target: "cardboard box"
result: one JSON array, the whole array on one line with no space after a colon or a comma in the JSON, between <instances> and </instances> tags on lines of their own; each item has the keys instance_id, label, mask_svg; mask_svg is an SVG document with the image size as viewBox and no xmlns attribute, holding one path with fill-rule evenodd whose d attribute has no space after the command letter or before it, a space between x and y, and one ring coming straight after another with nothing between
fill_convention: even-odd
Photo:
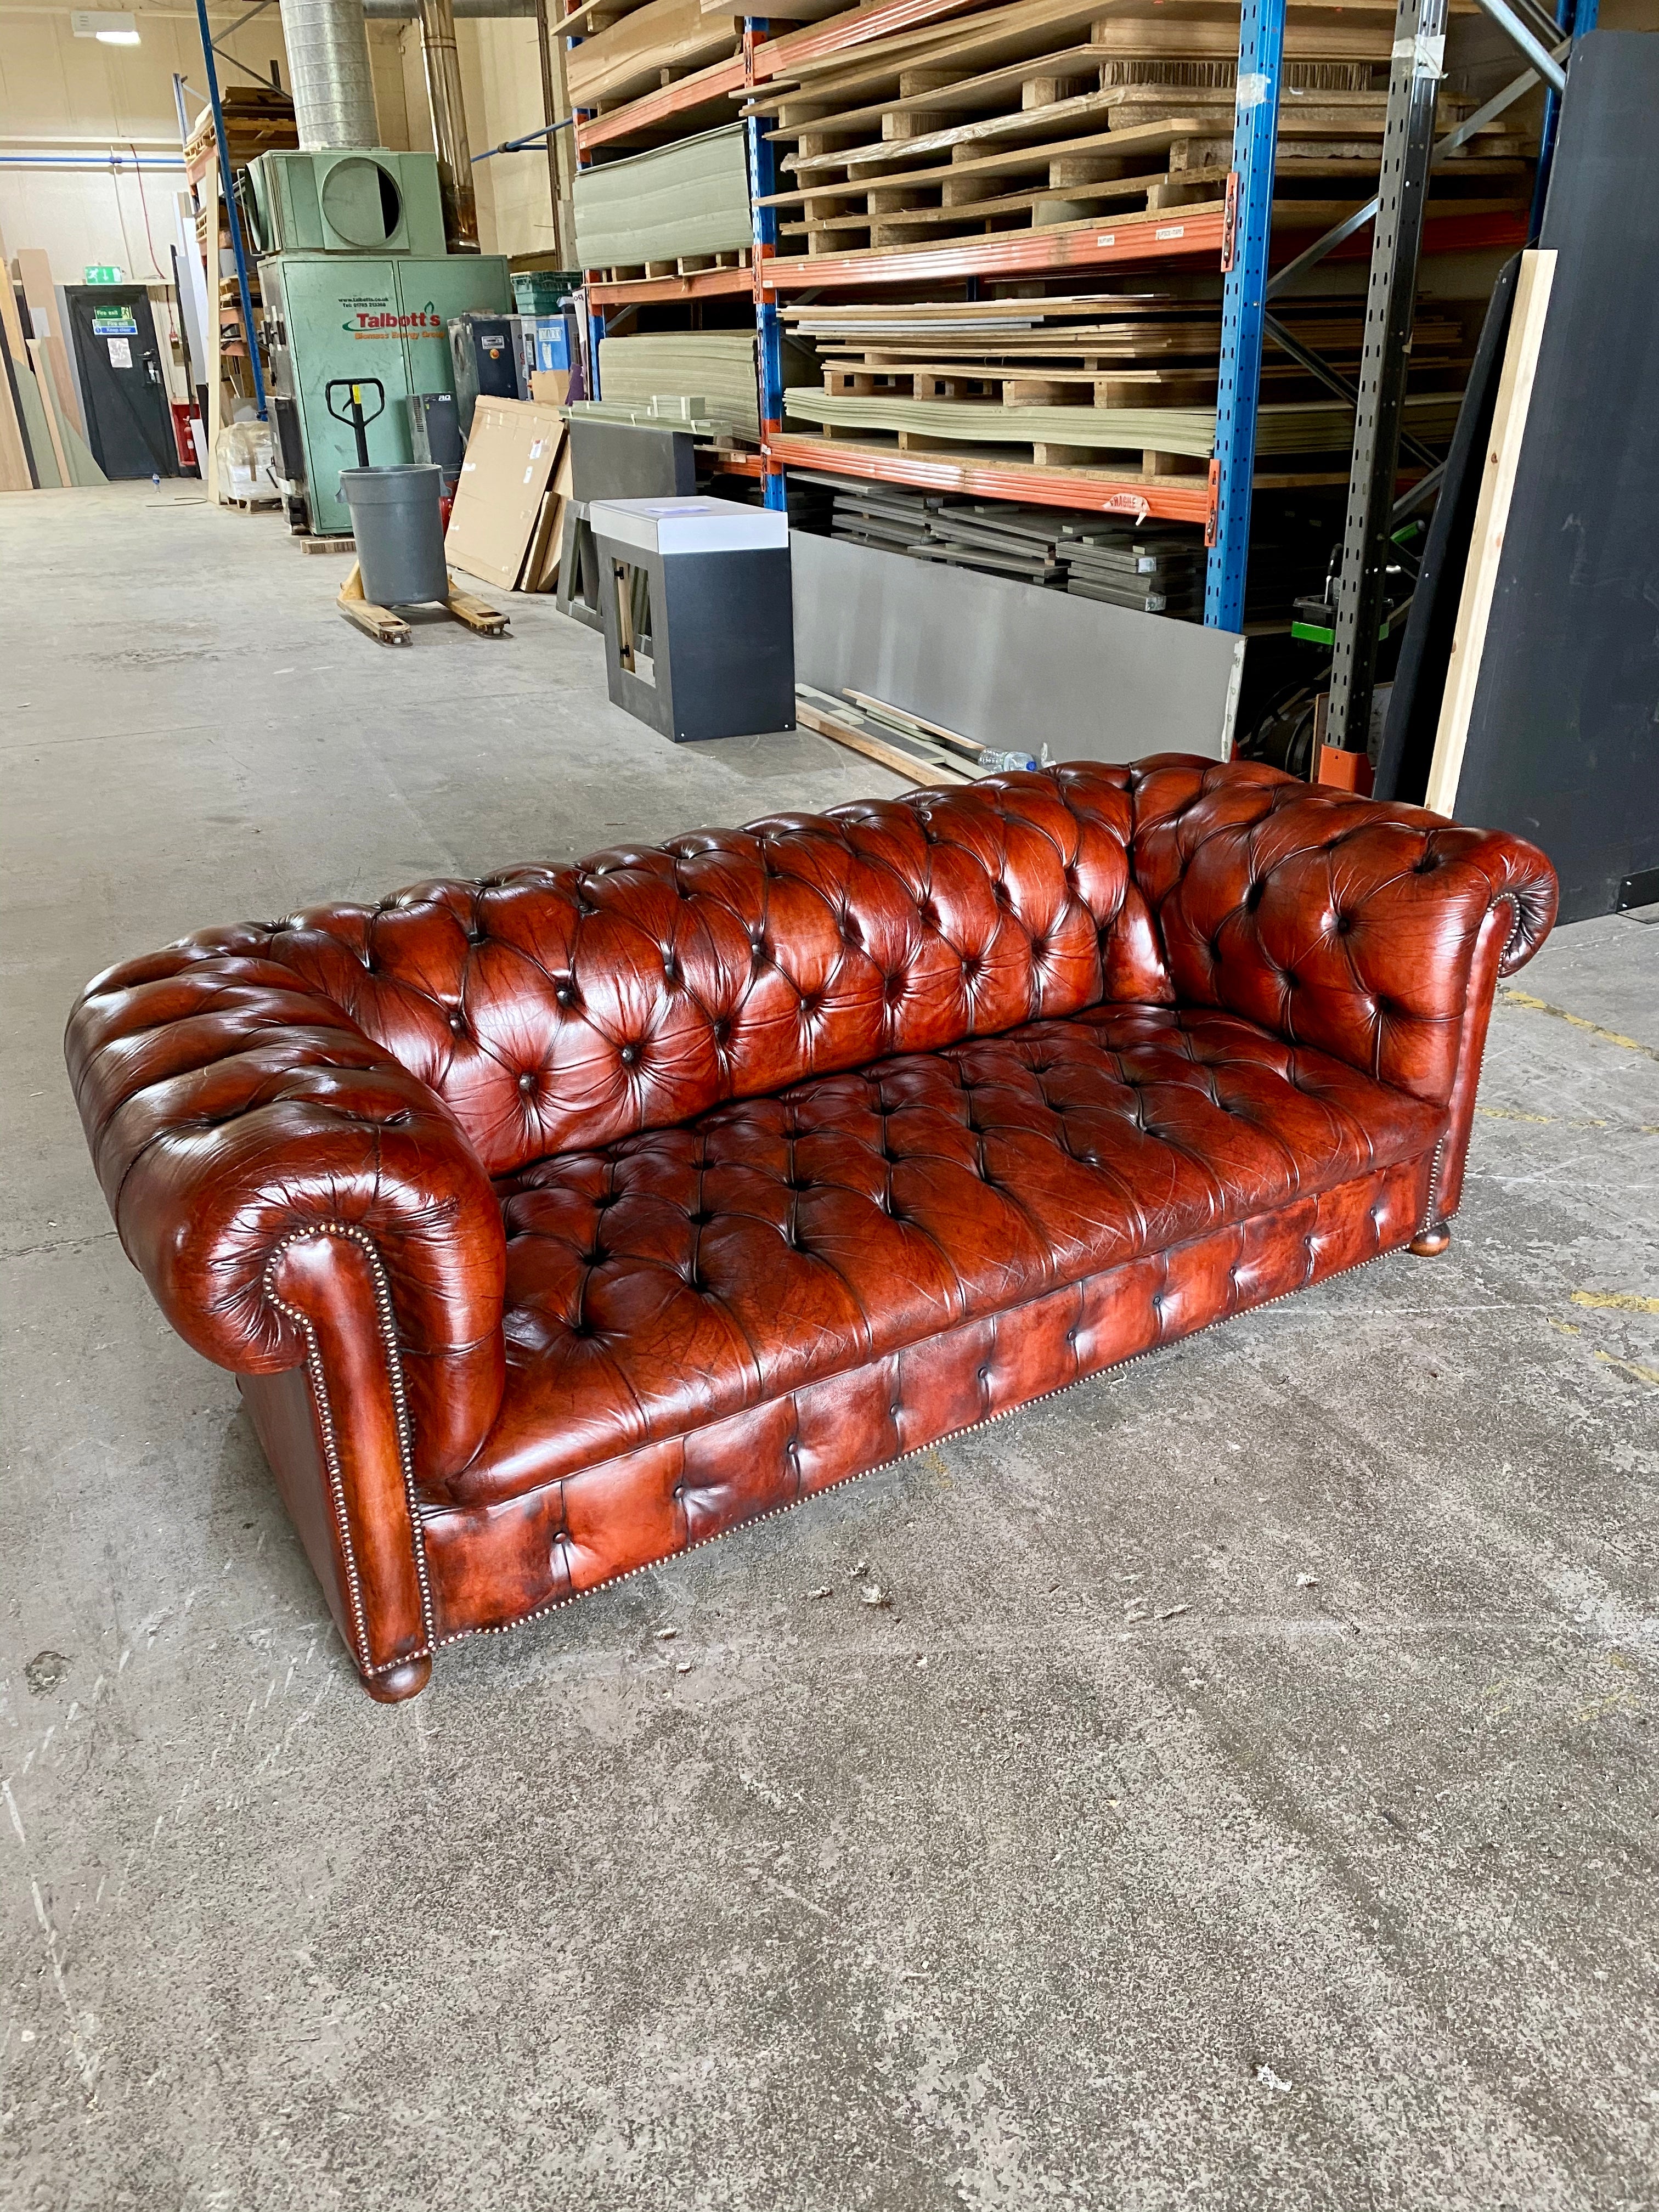
<instances>
[{"instance_id":1,"label":"cardboard box","mask_svg":"<svg viewBox=\"0 0 1659 2212\"><path fill-rule=\"evenodd\" d=\"M477 404L445 541L449 562L483 580L511 591L518 581L548 487L562 452L565 425L556 409L534 403L481 397Z\"/></svg>"},{"instance_id":2,"label":"cardboard box","mask_svg":"<svg viewBox=\"0 0 1659 2212\"><path fill-rule=\"evenodd\" d=\"M544 498L537 525L527 547L517 589L528 592L546 593L557 587L567 503L571 495L571 456L568 439L553 478Z\"/></svg>"}]
</instances>

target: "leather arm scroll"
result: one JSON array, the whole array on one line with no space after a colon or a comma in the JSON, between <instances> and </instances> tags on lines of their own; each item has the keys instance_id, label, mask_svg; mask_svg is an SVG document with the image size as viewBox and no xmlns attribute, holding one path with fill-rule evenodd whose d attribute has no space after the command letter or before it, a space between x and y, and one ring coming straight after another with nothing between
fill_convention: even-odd
<instances>
[{"instance_id":1,"label":"leather arm scroll","mask_svg":"<svg viewBox=\"0 0 1659 2212\"><path fill-rule=\"evenodd\" d=\"M176 1329L206 1358L242 1374L274 1374L306 1359L307 1341L284 1289L298 1240L332 1236L371 1251L386 1287L422 1477L439 1478L466 1464L494 1419L502 1391L505 1249L499 1203L467 1137L431 1089L373 1042L337 1007L272 961L188 946L111 971L90 986L71 1016L65 1047L79 1110L122 1243Z\"/></svg>"}]
</instances>

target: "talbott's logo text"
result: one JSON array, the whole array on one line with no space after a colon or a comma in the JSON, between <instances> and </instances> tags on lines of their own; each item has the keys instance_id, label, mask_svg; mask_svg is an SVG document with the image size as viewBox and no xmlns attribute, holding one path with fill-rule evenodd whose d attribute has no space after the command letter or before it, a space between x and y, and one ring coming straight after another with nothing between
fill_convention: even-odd
<instances>
[{"instance_id":1,"label":"talbott's logo text","mask_svg":"<svg viewBox=\"0 0 1659 2212\"><path fill-rule=\"evenodd\" d=\"M402 314L387 312L379 313L361 311L343 324L343 329L355 336L370 337L404 335L442 335L445 326L443 320L430 306L422 309Z\"/></svg>"}]
</instances>

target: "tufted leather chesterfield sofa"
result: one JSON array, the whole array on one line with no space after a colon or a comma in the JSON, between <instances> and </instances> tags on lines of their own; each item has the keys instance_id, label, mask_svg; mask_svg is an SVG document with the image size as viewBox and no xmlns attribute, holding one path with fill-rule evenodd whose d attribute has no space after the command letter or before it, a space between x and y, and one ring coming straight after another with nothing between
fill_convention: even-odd
<instances>
[{"instance_id":1,"label":"tufted leather chesterfield sofa","mask_svg":"<svg viewBox=\"0 0 1659 2212\"><path fill-rule=\"evenodd\" d=\"M496 1630L1200 1328L1403 1245L1428 1255L1448 1242L1496 981L1532 956L1553 920L1556 884L1546 859L1517 840L1299 783L1266 768L1165 756L1126 768L1084 763L599 854L195 936L97 978L71 1015L66 1050L82 1121L124 1246L182 1336L236 1375L282 1493L367 1688L383 1701L418 1692L441 1644Z\"/></svg>"}]
</instances>

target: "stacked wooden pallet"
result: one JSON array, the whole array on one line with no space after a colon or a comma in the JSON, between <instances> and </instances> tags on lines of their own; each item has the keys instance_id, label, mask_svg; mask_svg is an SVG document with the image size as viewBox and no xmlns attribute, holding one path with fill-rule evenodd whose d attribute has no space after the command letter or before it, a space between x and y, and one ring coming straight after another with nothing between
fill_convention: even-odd
<instances>
[{"instance_id":1,"label":"stacked wooden pallet","mask_svg":"<svg viewBox=\"0 0 1659 2212\"><path fill-rule=\"evenodd\" d=\"M1214 203L1224 192L1231 162L1238 11L1223 0L1014 0L1008 3L775 76L745 112L767 114L791 186L771 196L784 239L812 253L917 246L950 237ZM1385 122L1394 8L1371 0L1336 7L1291 0L1275 186L1275 220L1318 228L1339 219L1374 190ZM1522 204L1530 181L1522 144L1495 122L1437 172L1436 195L1472 213ZM1474 104L1442 103L1450 121Z\"/></svg>"},{"instance_id":2,"label":"stacked wooden pallet","mask_svg":"<svg viewBox=\"0 0 1659 2212\"><path fill-rule=\"evenodd\" d=\"M830 437L891 435L902 453L978 444L1016 448L1036 466L1101 465L1106 455L1134 457L1116 470L1150 480L1205 471L1212 444L1220 325L1217 307L1149 289L1046 297L785 307L783 316L794 333L814 343L823 366L823 392L790 391L789 416ZM1285 459L1340 456L1351 441L1351 410L1320 391L1292 361L1271 356L1265 365L1257 448L1286 477ZM1408 404L1413 427L1426 436L1445 435L1455 411L1466 342L1460 317L1430 312L1419 322L1413 356L1423 389ZM1356 368L1364 326L1355 300L1303 300L1282 309L1285 327L1340 369Z\"/></svg>"},{"instance_id":3,"label":"stacked wooden pallet","mask_svg":"<svg viewBox=\"0 0 1659 2212\"><path fill-rule=\"evenodd\" d=\"M228 85L221 89L221 111L224 118L227 149L233 170L243 168L259 155L270 150L297 148L299 143L292 97L273 87ZM199 184L209 167L216 163L216 140L211 106L204 109L184 148L186 172L192 185Z\"/></svg>"},{"instance_id":4,"label":"stacked wooden pallet","mask_svg":"<svg viewBox=\"0 0 1659 2212\"><path fill-rule=\"evenodd\" d=\"M915 529L904 485L951 515L950 493L1007 499L1006 514L1102 508L1188 522L1203 516L1217 425L1222 285L1216 261L1238 107L1239 0L882 0L831 15L828 3L791 5L792 28L743 44L737 16L700 0L600 0L568 21L604 53L574 50L569 79L585 158L602 163L589 198L623 198L630 159L642 185L704 161L694 140L736 112L774 149L776 185L759 198L778 225L776 301L787 334L817 352L819 376L782 394L783 434L769 434L795 479L841 479L836 530L866 520L873 532ZM1288 0L1272 211L1278 260L1352 213L1377 190L1395 20L1395 0ZM1261 377L1255 484L1286 575L1328 559L1328 507L1346 479L1353 416L1328 382L1270 343ZM1434 171L1429 213L1484 217L1524 212L1531 192L1533 143L1509 116L1486 125ZM1423 447L1443 442L1455 417L1474 325L1457 302L1419 318L1406 427ZM1322 296L1293 295L1274 309L1290 334L1352 382L1358 376L1364 292L1332 277ZM979 518L922 526L915 558L1030 562L1040 526ZM615 235L599 274L630 280L699 265L670 223L646 242ZM1118 581L1114 546L1062 560L1056 538L1028 580L1108 593ZM1165 609L1193 613L1198 571L1173 554ZM749 304L738 292L701 310L706 325L738 325ZM1443 94L1440 127L1465 119L1474 102ZM659 330L664 311L641 298L635 332Z\"/></svg>"},{"instance_id":5,"label":"stacked wooden pallet","mask_svg":"<svg viewBox=\"0 0 1659 2212\"><path fill-rule=\"evenodd\" d=\"M231 270L232 247L228 212L218 191L217 143L211 106L204 109L184 149L186 171L192 185L212 187L198 192L197 235L225 331L225 345L234 351L246 351L238 283ZM239 172L266 151L297 148L299 142L292 97L278 89L256 85L223 87L220 94L227 149L233 173ZM250 240L246 257L250 297L257 319L262 306L256 258ZM210 221L215 235L207 235Z\"/></svg>"}]
</instances>

